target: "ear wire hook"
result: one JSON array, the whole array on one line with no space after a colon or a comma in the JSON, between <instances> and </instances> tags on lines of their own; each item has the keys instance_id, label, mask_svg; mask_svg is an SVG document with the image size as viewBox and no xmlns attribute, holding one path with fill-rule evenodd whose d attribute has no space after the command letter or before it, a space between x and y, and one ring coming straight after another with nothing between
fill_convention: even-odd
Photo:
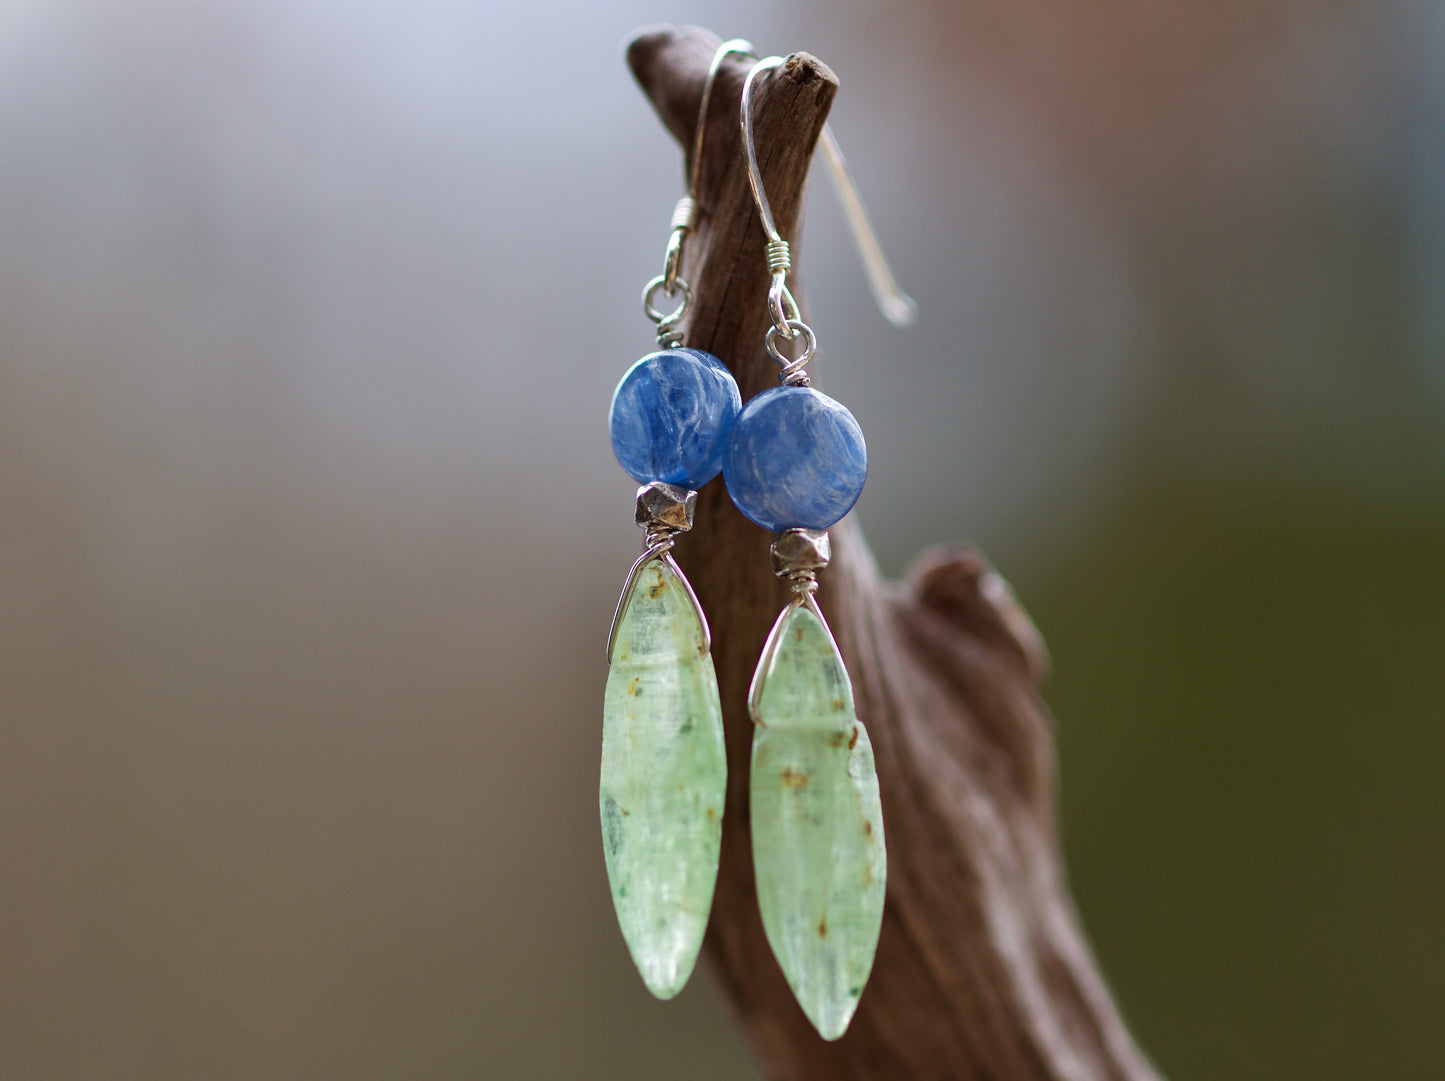
<instances>
[{"instance_id":1,"label":"ear wire hook","mask_svg":"<svg viewBox=\"0 0 1445 1081\"><path fill-rule=\"evenodd\" d=\"M823 149L874 298L884 316L897 327L910 326L916 318L917 304L902 291L886 260L831 127L825 123L822 134ZM799 311L785 280L791 267L789 245L778 233L761 179L754 139L751 102L753 84L758 74L781 66L787 58L775 56L759 60L747 74L743 87L740 116L749 180L768 241L766 248L768 266L772 274L768 303L775 327L769 332L769 351L777 358L772 335L774 331L790 342L802 331L791 324L800 322Z\"/></svg>"},{"instance_id":2,"label":"ear wire hook","mask_svg":"<svg viewBox=\"0 0 1445 1081\"><path fill-rule=\"evenodd\" d=\"M716 76L724 59L729 55L734 54L749 57L756 57L754 45L744 39L738 38L723 42L716 51L711 62L702 94L691 163L688 197L696 201L699 187L703 145L709 103Z\"/></svg>"},{"instance_id":3,"label":"ear wire hook","mask_svg":"<svg viewBox=\"0 0 1445 1081\"><path fill-rule=\"evenodd\" d=\"M900 287L887 261L831 126L825 123L822 133L821 142L847 220L877 306L888 321L898 327L912 326L917 317L917 304Z\"/></svg>"},{"instance_id":4,"label":"ear wire hook","mask_svg":"<svg viewBox=\"0 0 1445 1081\"><path fill-rule=\"evenodd\" d=\"M696 224L698 209L697 201L700 179L702 154L710 99L716 77L724 59L731 54L755 56L754 45L743 39L731 39L720 44L711 61L702 93L692 155L688 190L675 207L672 219L672 231L667 248L661 284L665 295L672 297L678 292L683 254L687 236ZM680 287L686 291L686 282Z\"/></svg>"}]
</instances>

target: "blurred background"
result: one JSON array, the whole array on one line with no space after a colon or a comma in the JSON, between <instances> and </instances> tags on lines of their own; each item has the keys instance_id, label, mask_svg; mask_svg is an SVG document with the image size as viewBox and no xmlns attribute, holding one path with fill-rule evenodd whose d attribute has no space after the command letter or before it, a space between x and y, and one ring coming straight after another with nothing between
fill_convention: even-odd
<instances>
[{"instance_id":1,"label":"blurred background","mask_svg":"<svg viewBox=\"0 0 1445 1081\"><path fill-rule=\"evenodd\" d=\"M650 1000L631 968L609 905L594 802L606 626L638 538L630 482L607 453L606 408L615 380L652 342L637 293L659 269L682 160L624 68L620 41L643 22L699 23L776 53L808 48L841 75L833 119L899 276L922 307L915 330L891 331L872 308L829 185L817 182L799 262L822 341L821 384L855 411L871 444L871 482L856 513L890 574L930 543L973 539L1013 583L1052 647L1067 862L1085 922L1136 1036L1174 1080L1438 1078L1438 1030L1445 998L1445 7L1427 0L931 3L476 4L449 0L6 0L0 4L0 1076L9 1079L758 1078L706 977L669 1005Z\"/></svg>"}]
</instances>

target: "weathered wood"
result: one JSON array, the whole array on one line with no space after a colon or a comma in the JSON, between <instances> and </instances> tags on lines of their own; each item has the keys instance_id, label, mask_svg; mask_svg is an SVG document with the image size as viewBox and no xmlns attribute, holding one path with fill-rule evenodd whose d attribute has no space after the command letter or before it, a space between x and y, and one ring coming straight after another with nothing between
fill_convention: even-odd
<instances>
[{"instance_id":1,"label":"weathered wood","mask_svg":"<svg viewBox=\"0 0 1445 1081\"><path fill-rule=\"evenodd\" d=\"M976 553L935 551L921 556L905 585L881 579L861 536L850 520L833 529L834 558L820 594L854 682L857 707L876 748L889 852L887 907L874 973L848 1034L834 1044L821 1041L794 1002L766 943L754 893L747 793L751 727L746 708L747 687L767 631L790 594L769 570L769 535L736 512L718 478L701 492L695 529L676 548L710 619L727 734L729 776L721 871L705 950L767 1074L782 1081L989 1079L993 1081L1149 1081L1157 1076L1130 1038L1099 975L1068 894L1054 823L1054 763L1051 722L1037 689L1047 666L1042 641L1000 577ZM729 364L746 399L777 383L777 368L762 348L767 325L764 238L748 187L736 116L746 61L725 61L711 98L700 190L702 217L690 244L685 274L695 290L695 305L683 327L688 345L708 350ZM799 52L757 88L755 121L759 160L777 224L801 264L797 236L809 160L838 86L834 73L814 57ZM706 71L718 39L704 30L639 32L628 48L628 63L668 129L689 152Z\"/></svg>"}]
</instances>

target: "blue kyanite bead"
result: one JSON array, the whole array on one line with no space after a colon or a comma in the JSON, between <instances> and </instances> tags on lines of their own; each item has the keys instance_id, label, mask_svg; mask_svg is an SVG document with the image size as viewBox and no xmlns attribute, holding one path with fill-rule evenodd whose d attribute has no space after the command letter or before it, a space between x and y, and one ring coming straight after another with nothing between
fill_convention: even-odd
<instances>
[{"instance_id":1,"label":"blue kyanite bead","mask_svg":"<svg viewBox=\"0 0 1445 1081\"><path fill-rule=\"evenodd\" d=\"M676 348L653 353L641 359L626 372L613 395L610 418L611 442L618 461L633 478L644 484L656 481L697 489L720 473L727 435L742 405L738 388L728 369L713 355L696 349Z\"/></svg>"},{"instance_id":2,"label":"blue kyanite bead","mask_svg":"<svg viewBox=\"0 0 1445 1081\"><path fill-rule=\"evenodd\" d=\"M861 429L850 412L841 404L809 386L785 386L763 392L749 401L740 413L729 437L723 470L728 490L738 509L753 522L776 533L792 528L827 529L844 516L859 498L866 478L867 456Z\"/></svg>"}]
</instances>

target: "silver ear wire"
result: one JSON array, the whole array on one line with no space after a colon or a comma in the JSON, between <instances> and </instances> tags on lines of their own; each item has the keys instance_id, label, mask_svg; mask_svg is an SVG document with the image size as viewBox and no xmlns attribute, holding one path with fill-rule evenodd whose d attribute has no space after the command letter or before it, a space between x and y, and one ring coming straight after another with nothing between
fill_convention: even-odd
<instances>
[{"instance_id":1,"label":"silver ear wire","mask_svg":"<svg viewBox=\"0 0 1445 1081\"><path fill-rule=\"evenodd\" d=\"M782 363L775 346L774 334L791 341L803 331L795 325L801 321L796 303L785 282L791 265L788 243L778 233L762 183L753 132L752 89L757 75L785 64L785 57L773 56L759 60L749 72L743 85L740 118L749 180L768 242L765 250L772 279L769 291L769 307L774 326L769 332L769 352ZM884 316L896 326L910 326L916 318L917 304L902 291L886 260L831 127L825 123L822 134L823 150L874 297ZM805 355L790 363L800 366L812 352L811 344Z\"/></svg>"},{"instance_id":2,"label":"silver ear wire","mask_svg":"<svg viewBox=\"0 0 1445 1081\"><path fill-rule=\"evenodd\" d=\"M822 133L821 142L846 217L876 303L883 315L895 326L905 327L913 325L917 315L917 304L900 287L887 261L831 126L825 123Z\"/></svg>"},{"instance_id":3,"label":"silver ear wire","mask_svg":"<svg viewBox=\"0 0 1445 1081\"><path fill-rule=\"evenodd\" d=\"M681 274L686 239L696 224L698 212L698 193L703 149L709 103L716 76L724 59L731 54L754 56L754 47L744 39L732 39L722 43L714 53L703 89L695 134L688 190L675 206L671 223L671 231L665 256L663 273L650 281L644 288L643 299L644 313L657 324L659 345L668 348L682 344L682 336L675 328L690 306L692 298L691 289ZM674 312L666 315L656 307L654 301L659 290L669 299L682 293L682 302Z\"/></svg>"},{"instance_id":4,"label":"silver ear wire","mask_svg":"<svg viewBox=\"0 0 1445 1081\"><path fill-rule=\"evenodd\" d=\"M750 42L739 38L723 42L716 51L711 62L702 94L691 162L688 198L696 201L699 187L703 146L709 103L715 79L723 61L728 55L735 54L748 57L756 56L754 47Z\"/></svg>"},{"instance_id":5,"label":"silver ear wire","mask_svg":"<svg viewBox=\"0 0 1445 1081\"><path fill-rule=\"evenodd\" d=\"M762 182L754 138L751 100L754 81L760 73L778 67L786 61L780 55L758 60L746 75L741 95L740 120L749 181L757 205L762 226L767 237L766 255L768 268L773 275L767 299L775 330L784 338L791 341L800 333L789 324L800 321L800 313L787 285L787 274L791 267L789 245L778 232Z\"/></svg>"}]
</instances>

